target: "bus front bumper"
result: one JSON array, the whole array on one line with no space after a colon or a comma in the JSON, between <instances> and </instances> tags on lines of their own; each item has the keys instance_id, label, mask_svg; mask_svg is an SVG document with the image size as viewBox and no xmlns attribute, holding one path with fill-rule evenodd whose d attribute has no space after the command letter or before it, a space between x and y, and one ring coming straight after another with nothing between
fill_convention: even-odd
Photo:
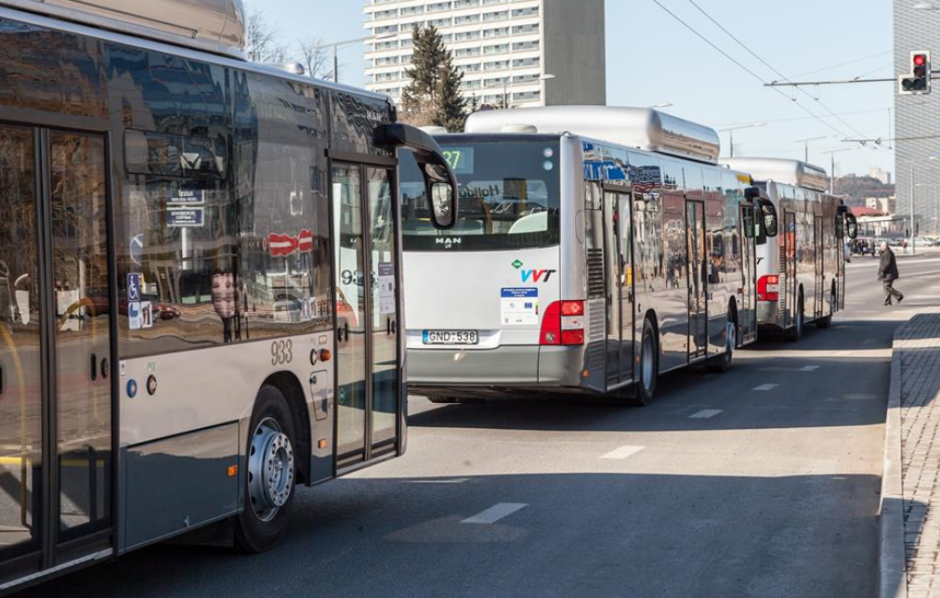
<instances>
[{"instance_id":1,"label":"bus front bumper","mask_svg":"<svg viewBox=\"0 0 940 598\"><path fill-rule=\"evenodd\" d=\"M490 388L513 389L577 389L581 387L581 374L584 362L584 347L526 346L503 346L492 350L444 350L408 349L408 385L410 389L419 392L424 388L437 389L486 389Z\"/></svg>"}]
</instances>

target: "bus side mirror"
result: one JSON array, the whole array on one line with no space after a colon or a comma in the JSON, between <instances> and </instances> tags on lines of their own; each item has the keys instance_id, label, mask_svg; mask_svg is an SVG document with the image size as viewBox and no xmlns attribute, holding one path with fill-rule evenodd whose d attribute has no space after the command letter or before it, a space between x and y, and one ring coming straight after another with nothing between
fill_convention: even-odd
<instances>
[{"instance_id":1,"label":"bus side mirror","mask_svg":"<svg viewBox=\"0 0 940 598\"><path fill-rule=\"evenodd\" d=\"M399 123L379 127L376 132L375 141L377 145L395 148L405 148L411 150L425 183L426 194L431 204L431 220L434 227L440 230L450 230L456 226L458 219L458 183L453 170L436 141L427 133L415 127Z\"/></svg>"},{"instance_id":2,"label":"bus side mirror","mask_svg":"<svg viewBox=\"0 0 940 598\"><path fill-rule=\"evenodd\" d=\"M761 206L761 227L766 237L771 238L775 238L778 234L778 218L776 210L774 206L768 202L768 203Z\"/></svg>"},{"instance_id":3,"label":"bus side mirror","mask_svg":"<svg viewBox=\"0 0 940 598\"><path fill-rule=\"evenodd\" d=\"M846 214L846 228L848 237L853 240L857 239L858 235L858 223L856 217L852 214Z\"/></svg>"}]
</instances>

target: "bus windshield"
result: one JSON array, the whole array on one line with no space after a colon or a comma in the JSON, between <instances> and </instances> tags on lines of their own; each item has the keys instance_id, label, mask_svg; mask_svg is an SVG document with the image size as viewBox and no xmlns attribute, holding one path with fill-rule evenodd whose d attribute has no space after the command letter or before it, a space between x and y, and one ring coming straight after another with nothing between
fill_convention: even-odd
<instances>
[{"instance_id":1,"label":"bus windshield","mask_svg":"<svg viewBox=\"0 0 940 598\"><path fill-rule=\"evenodd\" d=\"M459 224L451 231L438 231L431 224L424 182L413 159L402 152L401 169L402 175L401 188L404 246L405 251L486 251L548 247L559 243L560 170L559 143L556 139L539 142L442 144L442 149L455 171L460 187Z\"/></svg>"}]
</instances>

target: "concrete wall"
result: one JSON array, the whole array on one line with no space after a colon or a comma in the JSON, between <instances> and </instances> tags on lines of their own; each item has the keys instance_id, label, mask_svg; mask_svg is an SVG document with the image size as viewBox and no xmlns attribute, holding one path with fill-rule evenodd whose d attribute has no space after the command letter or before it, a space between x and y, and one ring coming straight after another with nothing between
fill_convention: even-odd
<instances>
[{"instance_id":1,"label":"concrete wall","mask_svg":"<svg viewBox=\"0 0 940 598\"><path fill-rule=\"evenodd\" d=\"M606 48L604 0L543 0L542 23L544 72L558 78L544 82L545 94L545 104L549 106L566 105L606 105Z\"/></svg>"}]
</instances>

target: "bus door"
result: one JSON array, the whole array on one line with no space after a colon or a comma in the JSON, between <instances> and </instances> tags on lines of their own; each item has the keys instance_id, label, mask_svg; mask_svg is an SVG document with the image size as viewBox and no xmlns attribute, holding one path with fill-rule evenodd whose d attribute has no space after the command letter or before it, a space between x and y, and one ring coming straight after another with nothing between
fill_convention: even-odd
<instances>
[{"instance_id":1,"label":"bus door","mask_svg":"<svg viewBox=\"0 0 940 598\"><path fill-rule=\"evenodd\" d=\"M633 194L630 189L615 187L605 187L604 208L606 226L608 274L607 286L608 300L607 381L608 388L633 382L634 335L634 307L632 231L632 213Z\"/></svg>"},{"instance_id":2,"label":"bus door","mask_svg":"<svg viewBox=\"0 0 940 598\"><path fill-rule=\"evenodd\" d=\"M757 314L756 307L757 303L756 288L757 265L756 260L756 230L758 214L757 208L752 205L742 205L740 216L741 229L738 234L741 243L742 277L742 303L738 318L740 341L744 344L749 344L757 340Z\"/></svg>"},{"instance_id":3,"label":"bus door","mask_svg":"<svg viewBox=\"0 0 940 598\"><path fill-rule=\"evenodd\" d=\"M798 236L796 213L792 212L785 212L784 219L785 225L784 246L784 259L779 266L784 279L780 281L780 288L782 292L785 288L786 295L780 297L780 303L784 308L784 327L788 328L794 324L799 299L798 288Z\"/></svg>"},{"instance_id":4,"label":"bus door","mask_svg":"<svg viewBox=\"0 0 940 598\"><path fill-rule=\"evenodd\" d=\"M690 362L707 356L708 341L707 286L708 262L706 250L705 202L686 200L686 229L688 249L689 357Z\"/></svg>"},{"instance_id":5,"label":"bus door","mask_svg":"<svg viewBox=\"0 0 940 598\"><path fill-rule=\"evenodd\" d=\"M825 255L826 251L825 238L824 219L820 216L816 216L814 230L815 264L815 318L822 318L825 314L829 294L826 289L825 280Z\"/></svg>"},{"instance_id":6,"label":"bus door","mask_svg":"<svg viewBox=\"0 0 940 598\"><path fill-rule=\"evenodd\" d=\"M332 209L334 222L336 275L337 354L336 365L338 373L336 457L338 469L345 469L397 452L401 431L404 395L402 391L399 322L399 263L396 203L394 193L392 164L371 166L360 164L334 162L332 169Z\"/></svg>"},{"instance_id":7,"label":"bus door","mask_svg":"<svg viewBox=\"0 0 940 598\"><path fill-rule=\"evenodd\" d=\"M114 468L113 398L117 384L112 356L115 297L109 215L106 139L100 135L0 125L0 264L0 275L11 292L0 295L0 564L0 591L5 580L111 554ZM128 296L119 307L132 318L143 318L141 297ZM147 281L135 278L138 292Z\"/></svg>"}]
</instances>

